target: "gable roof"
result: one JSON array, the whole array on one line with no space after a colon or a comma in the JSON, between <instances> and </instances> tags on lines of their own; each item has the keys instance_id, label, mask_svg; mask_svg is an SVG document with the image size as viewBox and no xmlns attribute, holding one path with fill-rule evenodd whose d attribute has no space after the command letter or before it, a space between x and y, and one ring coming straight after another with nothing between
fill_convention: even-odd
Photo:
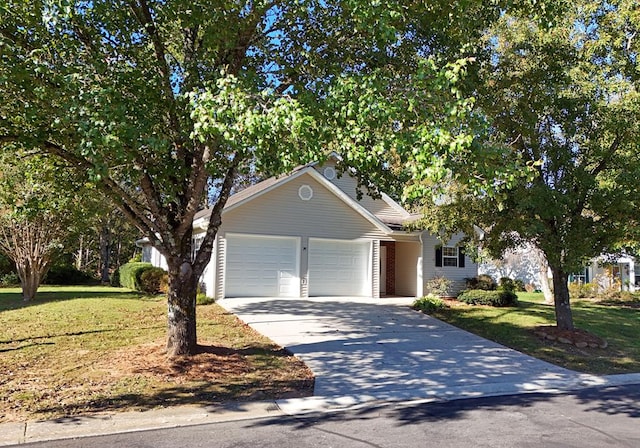
<instances>
[{"instance_id":1,"label":"gable roof","mask_svg":"<svg viewBox=\"0 0 640 448\"><path fill-rule=\"evenodd\" d=\"M305 174L310 176L333 194L346 205L355 211L384 233L392 233L392 229L381 220L351 198L336 186L327 180L314 169L310 165L298 168L293 172L285 176L279 177L272 177L247 188L238 193L231 196L228 201L223 210L223 214L256 199L270 191L283 185ZM200 227L206 221L212 209L206 209L197 213L194 219L194 226Z\"/></svg>"},{"instance_id":2,"label":"gable roof","mask_svg":"<svg viewBox=\"0 0 640 448\"><path fill-rule=\"evenodd\" d=\"M399 215L395 216L379 216L366 208L339 187L320 174L315 168L320 162L314 162L298 167L288 174L277 177L272 177L244 189L230 196L223 210L223 214L259 197L268 192L305 174L310 175L346 205L355 211L383 232L390 233L401 229L403 224L414 217L389 196L381 192L381 199ZM212 209L208 208L197 212L194 218L194 226L201 227L207 222ZM332 153L328 158L341 159L336 154Z\"/></svg>"}]
</instances>

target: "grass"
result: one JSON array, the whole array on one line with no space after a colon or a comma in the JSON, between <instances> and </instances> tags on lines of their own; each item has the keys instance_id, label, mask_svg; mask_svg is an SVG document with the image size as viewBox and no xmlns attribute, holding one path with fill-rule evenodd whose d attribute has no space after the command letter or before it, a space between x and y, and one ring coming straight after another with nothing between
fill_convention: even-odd
<instances>
[{"instance_id":1,"label":"grass","mask_svg":"<svg viewBox=\"0 0 640 448\"><path fill-rule=\"evenodd\" d=\"M235 400L263 399L309 395L312 391L313 381L311 373L303 363L248 327L216 304L198 306L198 329L199 353L189 358L168 359L163 350L166 332L166 300L162 297L146 297L125 289L105 287L42 287L35 302L24 304L18 289L0 289L0 421L20 421L30 419L41 419L116 410L141 410L176 404L207 404Z\"/></svg>"},{"instance_id":2,"label":"grass","mask_svg":"<svg viewBox=\"0 0 640 448\"><path fill-rule=\"evenodd\" d=\"M518 293L519 306L515 307L501 308L465 305L458 302L451 302L452 307L432 313L435 317L476 334L557 365L581 372L597 374L640 373L640 303L638 299L614 301L571 300L575 326L605 339L609 345L604 349L579 349L573 346L544 340L532 333L536 326L555 325L554 306L544 304L542 294L538 293Z\"/></svg>"}]
</instances>

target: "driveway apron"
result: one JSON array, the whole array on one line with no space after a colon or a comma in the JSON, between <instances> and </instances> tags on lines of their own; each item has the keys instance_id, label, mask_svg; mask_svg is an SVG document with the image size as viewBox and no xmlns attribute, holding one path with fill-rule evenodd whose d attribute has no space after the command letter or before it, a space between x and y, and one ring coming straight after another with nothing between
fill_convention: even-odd
<instances>
[{"instance_id":1,"label":"driveway apron","mask_svg":"<svg viewBox=\"0 0 640 448\"><path fill-rule=\"evenodd\" d=\"M411 299L394 299L330 298L290 299L275 298L225 299L219 303L256 330L301 358L312 370L316 377L314 395L328 398L351 397L354 403L372 400L406 400L436 398L451 398L553 390L567 387L581 380L581 374L552 365L454 327L427 315L411 310L409 306Z\"/></svg>"}]
</instances>

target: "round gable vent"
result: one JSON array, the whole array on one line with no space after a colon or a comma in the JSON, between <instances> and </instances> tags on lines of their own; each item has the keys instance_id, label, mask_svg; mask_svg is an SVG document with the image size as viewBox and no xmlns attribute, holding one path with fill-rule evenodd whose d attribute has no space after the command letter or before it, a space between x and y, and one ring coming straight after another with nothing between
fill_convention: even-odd
<instances>
[{"instance_id":1,"label":"round gable vent","mask_svg":"<svg viewBox=\"0 0 640 448\"><path fill-rule=\"evenodd\" d=\"M323 171L324 177L329 180L333 180L336 176L336 172L334 168L329 166L330 167L325 167Z\"/></svg>"},{"instance_id":2,"label":"round gable vent","mask_svg":"<svg viewBox=\"0 0 640 448\"><path fill-rule=\"evenodd\" d=\"M305 184L299 187L298 194L301 199L306 201L310 200L313 196L313 190L310 186Z\"/></svg>"}]
</instances>

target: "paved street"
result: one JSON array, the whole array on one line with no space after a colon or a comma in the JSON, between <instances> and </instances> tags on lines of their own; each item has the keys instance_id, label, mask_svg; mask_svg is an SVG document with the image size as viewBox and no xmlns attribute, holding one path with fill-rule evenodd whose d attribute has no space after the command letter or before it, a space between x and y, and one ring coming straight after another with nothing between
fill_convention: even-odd
<instances>
[{"instance_id":1,"label":"paved street","mask_svg":"<svg viewBox=\"0 0 640 448\"><path fill-rule=\"evenodd\" d=\"M169 429L33 444L26 446L58 448L116 448L125 447L152 448L198 447L235 448L247 447L276 448L327 447L346 448L377 447L381 448L442 447L572 447L591 448L640 446L640 386L629 385L602 389L588 389L569 395L552 395L532 394L472 399L440 403L370 407L355 411L297 417L283 416Z\"/></svg>"}]
</instances>

